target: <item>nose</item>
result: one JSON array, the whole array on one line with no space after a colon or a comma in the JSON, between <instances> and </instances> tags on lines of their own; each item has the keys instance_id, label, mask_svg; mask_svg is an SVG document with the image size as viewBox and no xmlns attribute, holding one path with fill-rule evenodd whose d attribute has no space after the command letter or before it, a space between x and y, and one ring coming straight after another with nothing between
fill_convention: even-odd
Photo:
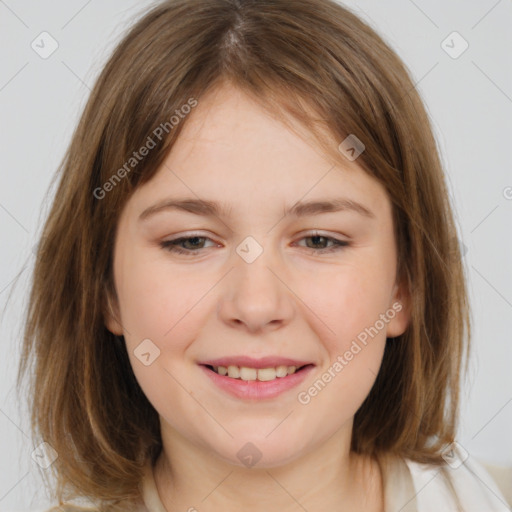
<instances>
[{"instance_id":1,"label":"nose","mask_svg":"<svg viewBox=\"0 0 512 512\"><path fill-rule=\"evenodd\" d=\"M234 267L223 282L222 292L218 304L217 312L221 320L232 327L254 333L261 333L265 331L278 329L288 324L293 317L294 311L293 301L294 294L286 284L286 272L283 266L278 263L276 258L271 258L269 252L265 250L256 260L249 263L236 253L233 256Z\"/></svg>"}]
</instances>

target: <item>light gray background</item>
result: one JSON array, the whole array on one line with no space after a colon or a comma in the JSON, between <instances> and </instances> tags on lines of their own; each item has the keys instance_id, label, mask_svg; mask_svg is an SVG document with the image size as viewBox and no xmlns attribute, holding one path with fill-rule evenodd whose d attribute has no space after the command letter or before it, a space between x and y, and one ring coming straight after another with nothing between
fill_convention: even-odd
<instances>
[{"instance_id":1,"label":"light gray background","mask_svg":"<svg viewBox=\"0 0 512 512\"><path fill-rule=\"evenodd\" d=\"M512 92L511 49L512 0L451 1L401 0L386 1L365 0L345 2L387 39L410 68L433 121L456 210L461 242L464 246L473 309L475 356L471 361L470 384L464 388L459 441L470 454L482 461L512 466L512 341L510 333L512 325L512 222ZM3 309L10 291L15 290L1 323L0 394L0 511L43 510L48 505L40 476L41 470L30 457L36 443L29 438L28 419L16 402L15 379L20 341L21 318L34 258L32 252L49 206L42 203L54 173L61 160L91 88L110 50L130 24L152 2L144 1L55 0L51 2L0 0L0 117L1 121L0 182L0 303ZM30 46L43 30L48 32L58 41L59 47L48 59L42 59ZM469 48L455 60L446 53L440 44L455 30L469 43ZM13 279L21 272L18 284L13 289ZM457 51L459 43L447 41Z\"/></svg>"}]
</instances>

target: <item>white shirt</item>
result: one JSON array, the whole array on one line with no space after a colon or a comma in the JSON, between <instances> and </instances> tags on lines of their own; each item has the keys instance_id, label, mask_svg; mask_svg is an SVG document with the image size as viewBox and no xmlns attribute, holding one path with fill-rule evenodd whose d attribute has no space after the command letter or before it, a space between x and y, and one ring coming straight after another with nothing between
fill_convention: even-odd
<instances>
[{"instance_id":1,"label":"white shirt","mask_svg":"<svg viewBox=\"0 0 512 512\"><path fill-rule=\"evenodd\" d=\"M455 488L456 498L450 490L440 467L428 464L424 464L405 459L396 459L389 461L383 475L384 480L385 512L511 512L512 504L508 503L497 485L483 466L475 459L469 456L464 463L455 469L446 464L442 467ZM456 504L459 499L460 507Z\"/></svg>"}]
</instances>

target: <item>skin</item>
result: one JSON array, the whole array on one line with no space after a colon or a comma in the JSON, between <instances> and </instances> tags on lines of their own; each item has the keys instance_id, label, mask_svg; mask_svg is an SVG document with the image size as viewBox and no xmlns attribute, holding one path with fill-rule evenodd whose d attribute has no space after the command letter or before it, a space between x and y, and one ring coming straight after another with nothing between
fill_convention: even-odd
<instances>
[{"instance_id":1,"label":"skin","mask_svg":"<svg viewBox=\"0 0 512 512\"><path fill-rule=\"evenodd\" d=\"M402 335L409 321L406 290L396 282L396 246L394 237L391 204L384 188L353 161L341 157L335 168L309 139L270 116L240 91L226 84L200 99L173 148L153 179L137 189L126 205L119 220L114 253L114 277L118 299L109 314L107 326L113 333L124 335L136 379L160 416L163 450L153 471L159 493L166 510L237 511L264 511L383 510L383 488L376 462L349 452L354 415L370 391L379 370L387 338ZM255 401L237 399L216 388L196 363L228 355L278 355L298 358L317 365L303 384L275 398ZM298 403L297 394L309 388L351 345L358 335L399 302L403 307L308 404ZM166 198L193 197L228 203L230 216L210 217L169 209L139 221L140 212ZM346 197L364 204L376 215L371 219L350 210L283 219L283 209L301 200L326 199ZM236 248L249 235L263 247L263 253L249 264L237 254ZM133 352L147 337L160 349L160 356L146 367ZM261 460L253 467L244 466L236 453L249 441L261 452ZM171 253L159 243L183 236L205 237L180 244L190 255ZM320 249L332 247L332 242L314 238L314 230L351 244L323 255Z\"/></svg>"}]
</instances>

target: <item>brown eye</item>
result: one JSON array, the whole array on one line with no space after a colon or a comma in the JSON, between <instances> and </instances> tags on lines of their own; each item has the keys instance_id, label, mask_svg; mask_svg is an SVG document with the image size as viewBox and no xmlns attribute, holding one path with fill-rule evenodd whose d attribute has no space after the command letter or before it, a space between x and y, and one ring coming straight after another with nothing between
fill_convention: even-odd
<instances>
[{"instance_id":1,"label":"brown eye","mask_svg":"<svg viewBox=\"0 0 512 512\"><path fill-rule=\"evenodd\" d=\"M312 241L311 245L307 244L307 248L315 252L324 253L332 252L343 249L342 248L350 245L348 242L331 237L326 236L318 234L314 234L303 238L300 240L310 240ZM330 242L333 244L329 247L325 247ZM317 247L319 245L322 247Z\"/></svg>"},{"instance_id":2,"label":"brown eye","mask_svg":"<svg viewBox=\"0 0 512 512\"><path fill-rule=\"evenodd\" d=\"M198 252L197 249L204 249L204 241L211 240L207 237L197 236L192 236L190 237L183 237L172 240L163 241L160 244L161 247L170 252L175 252L175 253L191 255Z\"/></svg>"}]
</instances>

